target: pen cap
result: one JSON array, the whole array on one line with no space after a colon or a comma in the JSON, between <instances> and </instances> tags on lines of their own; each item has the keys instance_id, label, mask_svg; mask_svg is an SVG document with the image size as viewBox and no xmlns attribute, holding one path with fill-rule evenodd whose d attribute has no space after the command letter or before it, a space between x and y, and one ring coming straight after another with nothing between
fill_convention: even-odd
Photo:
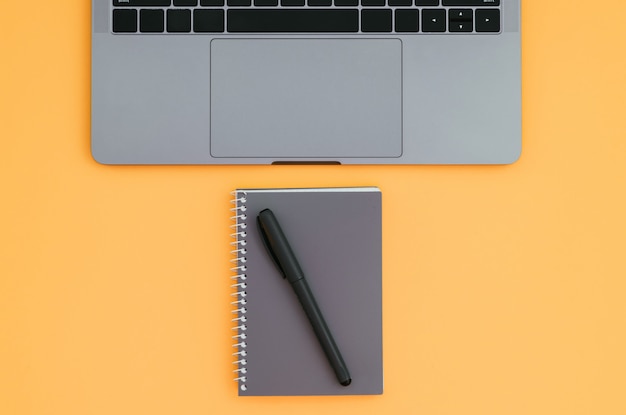
<instances>
[{"instance_id":1,"label":"pen cap","mask_svg":"<svg viewBox=\"0 0 626 415\"><path fill-rule=\"evenodd\" d=\"M263 241L267 249L283 276L290 282L294 282L303 278L303 273L291 248L273 212L269 209L264 209L257 215L257 221Z\"/></svg>"}]
</instances>

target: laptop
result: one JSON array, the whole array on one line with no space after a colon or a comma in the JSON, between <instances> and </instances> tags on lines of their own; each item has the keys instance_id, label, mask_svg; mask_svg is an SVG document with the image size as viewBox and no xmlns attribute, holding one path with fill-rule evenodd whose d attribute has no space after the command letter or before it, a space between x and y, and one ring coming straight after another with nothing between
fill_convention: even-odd
<instances>
[{"instance_id":1,"label":"laptop","mask_svg":"<svg viewBox=\"0 0 626 415\"><path fill-rule=\"evenodd\" d=\"M92 81L91 148L94 159L103 164L267 164L296 163L367 164L506 164L516 161L521 153L521 87L520 0L92 0Z\"/></svg>"}]
</instances>

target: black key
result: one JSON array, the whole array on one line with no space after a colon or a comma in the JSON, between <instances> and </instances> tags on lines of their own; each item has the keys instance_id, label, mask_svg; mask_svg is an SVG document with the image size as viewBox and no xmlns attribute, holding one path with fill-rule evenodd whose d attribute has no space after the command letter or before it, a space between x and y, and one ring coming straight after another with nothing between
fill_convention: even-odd
<instances>
[{"instance_id":1,"label":"black key","mask_svg":"<svg viewBox=\"0 0 626 415\"><path fill-rule=\"evenodd\" d=\"M325 6L327 7L332 5L332 0L308 0L308 5L310 6L314 6L318 7L321 6Z\"/></svg>"},{"instance_id":2,"label":"black key","mask_svg":"<svg viewBox=\"0 0 626 415\"><path fill-rule=\"evenodd\" d=\"M244 7L251 6L251 0L227 0L227 5L230 7Z\"/></svg>"},{"instance_id":3,"label":"black key","mask_svg":"<svg viewBox=\"0 0 626 415\"><path fill-rule=\"evenodd\" d=\"M319 32L358 32L358 10L353 9L255 9L228 9L228 32L238 32L243 33L250 32L277 33L290 32L294 33Z\"/></svg>"},{"instance_id":4,"label":"black key","mask_svg":"<svg viewBox=\"0 0 626 415\"><path fill-rule=\"evenodd\" d=\"M254 5L263 7L264 6L278 6L278 0L254 0Z\"/></svg>"},{"instance_id":5,"label":"black key","mask_svg":"<svg viewBox=\"0 0 626 415\"><path fill-rule=\"evenodd\" d=\"M500 0L443 0L443 6L500 6Z\"/></svg>"},{"instance_id":6,"label":"black key","mask_svg":"<svg viewBox=\"0 0 626 415\"><path fill-rule=\"evenodd\" d=\"M446 32L446 11L443 9L422 9L422 32Z\"/></svg>"},{"instance_id":7,"label":"black key","mask_svg":"<svg viewBox=\"0 0 626 415\"><path fill-rule=\"evenodd\" d=\"M361 5L366 7L370 7L385 6L385 0L361 0Z\"/></svg>"},{"instance_id":8,"label":"black key","mask_svg":"<svg viewBox=\"0 0 626 415\"><path fill-rule=\"evenodd\" d=\"M410 9L395 9L395 32L417 32L419 28L419 21L418 10Z\"/></svg>"},{"instance_id":9,"label":"black key","mask_svg":"<svg viewBox=\"0 0 626 415\"><path fill-rule=\"evenodd\" d=\"M201 0L200 3L201 6L206 7L220 7L224 6L224 0Z\"/></svg>"},{"instance_id":10,"label":"black key","mask_svg":"<svg viewBox=\"0 0 626 415\"><path fill-rule=\"evenodd\" d=\"M120 7L120 6L141 7L165 7L171 5L171 0L113 0L113 6Z\"/></svg>"},{"instance_id":11,"label":"black key","mask_svg":"<svg viewBox=\"0 0 626 415\"><path fill-rule=\"evenodd\" d=\"M205 33L215 33L224 32L224 10L220 9L195 9L193 15L193 26L194 32Z\"/></svg>"},{"instance_id":12,"label":"black key","mask_svg":"<svg viewBox=\"0 0 626 415\"><path fill-rule=\"evenodd\" d=\"M186 33L191 32L191 10L187 9L167 9L167 31L173 33Z\"/></svg>"},{"instance_id":13,"label":"black key","mask_svg":"<svg viewBox=\"0 0 626 415\"><path fill-rule=\"evenodd\" d=\"M471 21L473 20L472 9L450 9L448 13L449 19L451 21Z\"/></svg>"},{"instance_id":14,"label":"black key","mask_svg":"<svg viewBox=\"0 0 626 415\"><path fill-rule=\"evenodd\" d=\"M452 32L472 32L473 30L473 22L469 21L453 21L449 23L449 31Z\"/></svg>"},{"instance_id":15,"label":"black key","mask_svg":"<svg viewBox=\"0 0 626 415\"><path fill-rule=\"evenodd\" d=\"M392 28L392 11L389 9L382 10L370 9L363 9L361 12L361 30L364 32L391 32Z\"/></svg>"},{"instance_id":16,"label":"black key","mask_svg":"<svg viewBox=\"0 0 626 415\"><path fill-rule=\"evenodd\" d=\"M140 31L143 33L159 33L164 32L164 10L160 9L140 9Z\"/></svg>"},{"instance_id":17,"label":"black key","mask_svg":"<svg viewBox=\"0 0 626 415\"><path fill-rule=\"evenodd\" d=\"M137 10L133 9L125 9L119 10L113 10L113 32L118 33L132 33L137 31Z\"/></svg>"},{"instance_id":18,"label":"black key","mask_svg":"<svg viewBox=\"0 0 626 415\"><path fill-rule=\"evenodd\" d=\"M415 5L418 6L439 6L439 0L415 0Z\"/></svg>"},{"instance_id":19,"label":"black key","mask_svg":"<svg viewBox=\"0 0 626 415\"><path fill-rule=\"evenodd\" d=\"M174 6L183 6L192 7L197 6L197 0L173 0Z\"/></svg>"},{"instance_id":20,"label":"black key","mask_svg":"<svg viewBox=\"0 0 626 415\"><path fill-rule=\"evenodd\" d=\"M388 5L391 6L411 6L412 4L412 0L388 0Z\"/></svg>"},{"instance_id":21,"label":"black key","mask_svg":"<svg viewBox=\"0 0 626 415\"><path fill-rule=\"evenodd\" d=\"M449 20L448 24L450 32L473 32L473 14L472 9L450 9L448 13Z\"/></svg>"},{"instance_id":22,"label":"black key","mask_svg":"<svg viewBox=\"0 0 626 415\"><path fill-rule=\"evenodd\" d=\"M475 16L476 32L500 32L500 9L481 9L475 11Z\"/></svg>"},{"instance_id":23,"label":"black key","mask_svg":"<svg viewBox=\"0 0 626 415\"><path fill-rule=\"evenodd\" d=\"M342 7L354 7L358 6L358 0L335 0L335 6Z\"/></svg>"},{"instance_id":24,"label":"black key","mask_svg":"<svg viewBox=\"0 0 626 415\"><path fill-rule=\"evenodd\" d=\"M285 7L304 6L305 4L305 0L281 0L281 5Z\"/></svg>"}]
</instances>

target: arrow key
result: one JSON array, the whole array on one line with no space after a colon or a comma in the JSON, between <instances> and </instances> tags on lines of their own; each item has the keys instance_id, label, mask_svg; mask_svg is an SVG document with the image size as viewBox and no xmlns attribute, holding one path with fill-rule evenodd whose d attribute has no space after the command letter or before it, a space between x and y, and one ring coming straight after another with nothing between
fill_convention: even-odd
<instances>
[{"instance_id":1,"label":"arrow key","mask_svg":"<svg viewBox=\"0 0 626 415\"><path fill-rule=\"evenodd\" d=\"M472 21L473 19L472 9L450 9L449 12L449 20L452 21Z\"/></svg>"},{"instance_id":2,"label":"arrow key","mask_svg":"<svg viewBox=\"0 0 626 415\"><path fill-rule=\"evenodd\" d=\"M446 32L446 9L422 9L422 32Z\"/></svg>"},{"instance_id":3,"label":"arrow key","mask_svg":"<svg viewBox=\"0 0 626 415\"><path fill-rule=\"evenodd\" d=\"M475 14L476 32L500 32L500 9L477 9Z\"/></svg>"},{"instance_id":4,"label":"arrow key","mask_svg":"<svg viewBox=\"0 0 626 415\"><path fill-rule=\"evenodd\" d=\"M451 23L450 21L449 31L452 32L472 32L473 30L473 24L471 21L467 22L459 21L452 21Z\"/></svg>"}]
</instances>

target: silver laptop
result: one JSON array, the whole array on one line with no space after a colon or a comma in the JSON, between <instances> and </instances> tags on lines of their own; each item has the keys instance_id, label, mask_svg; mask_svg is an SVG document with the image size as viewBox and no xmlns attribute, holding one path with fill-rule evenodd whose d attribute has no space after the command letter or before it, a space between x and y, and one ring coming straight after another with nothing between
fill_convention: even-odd
<instances>
[{"instance_id":1,"label":"silver laptop","mask_svg":"<svg viewBox=\"0 0 626 415\"><path fill-rule=\"evenodd\" d=\"M93 157L103 164L252 164L309 163L372 164L508 164L518 159L521 151L520 0L92 0L92 113L91 140Z\"/></svg>"}]
</instances>

